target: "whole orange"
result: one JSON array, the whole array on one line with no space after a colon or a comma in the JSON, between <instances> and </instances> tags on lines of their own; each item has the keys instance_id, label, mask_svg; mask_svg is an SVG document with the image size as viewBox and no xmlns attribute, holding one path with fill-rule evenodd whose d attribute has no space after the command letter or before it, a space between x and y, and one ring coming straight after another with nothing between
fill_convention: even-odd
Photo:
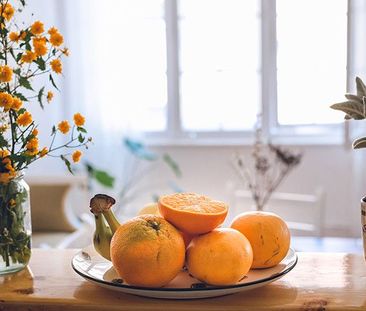
<instances>
[{"instance_id":1,"label":"whole orange","mask_svg":"<svg viewBox=\"0 0 366 311\"><path fill-rule=\"evenodd\" d=\"M115 233L111 241L111 260L116 271L121 278L126 282L131 285L151 287L160 287L165 285L173 279L183 267L185 258L185 245L181 234L177 229L161 217L154 215L144 215L133 218L120 226Z\"/></svg>"},{"instance_id":2,"label":"whole orange","mask_svg":"<svg viewBox=\"0 0 366 311\"><path fill-rule=\"evenodd\" d=\"M188 271L196 278L211 285L230 285L235 284L244 277L251 267L253 256L251 245L245 236L238 231L230 228L218 228L206 234L194 237L188 247L186 253L186 264Z\"/></svg>"},{"instance_id":3,"label":"whole orange","mask_svg":"<svg viewBox=\"0 0 366 311\"><path fill-rule=\"evenodd\" d=\"M206 233L211 231L223 223L228 212L228 205L222 202L214 200L206 196L193 193L177 193L160 197L158 203L159 211L162 216L180 230L189 234L190 235L194 235Z\"/></svg>"},{"instance_id":4,"label":"whole orange","mask_svg":"<svg viewBox=\"0 0 366 311\"><path fill-rule=\"evenodd\" d=\"M250 242L253 250L253 261L252 268L266 268L274 266L281 262L281 261L286 255L289 249L290 243L290 232L284 220L274 213L264 212L248 212L238 215L232 222L231 227L239 231L245 235Z\"/></svg>"}]
</instances>

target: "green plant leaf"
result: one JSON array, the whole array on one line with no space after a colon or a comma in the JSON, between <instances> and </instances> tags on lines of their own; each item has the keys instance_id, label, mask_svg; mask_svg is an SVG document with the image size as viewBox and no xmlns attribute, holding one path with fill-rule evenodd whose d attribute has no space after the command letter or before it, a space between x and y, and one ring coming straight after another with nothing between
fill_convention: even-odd
<instances>
[{"instance_id":1,"label":"green plant leaf","mask_svg":"<svg viewBox=\"0 0 366 311\"><path fill-rule=\"evenodd\" d=\"M38 97L38 101L42 109L44 109L44 106L42 100L44 93L45 86L44 88L44 86L39 90Z\"/></svg>"},{"instance_id":2,"label":"green plant leaf","mask_svg":"<svg viewBox=\"0 0 366 311\"><path fill-rule=\"evenodd\" d=\"M33 89L30 83L27 78L20 76L19 76L18 80L20 85L27 89L32 90L33 90Z\"/></svg>"},{"instance_id":3,"label":"green plant leaf","mask_svg":"<svg viewBox=\"0 0 366 311\"><path fill-rule=\"evenodd\" d=\"M83 136L81 135L83 134L79 134L78 136L78 140L81 144L82 143L85 141L85 137Z\"/></svg>"},{"instance_id":4,"label":"green plant leaf","mask_svg":"<svg viewBox=\"0 0 366 311\"><path fill-rule=\"evenodd\" d=\"M49 80L50 80L52 85L58 90L59 90L56 84L55 83L53 78L51 74L49 76Z\"/></svg>"},{"instance_id":5,"label":"green plant leaf","mask_svg":"<svg viewBox=\"0 0 366 311\"><path fill-rule=\"evenodd\" d=\"M72 170L70 161L64 156L62 155L59 157L62 159L66 166L68 170L71 174L74 174Z\"/></svg>"},{"instance_id":6,"label":"green plant leaf","mask_svg":"<svg viewBox=\"0 0 366 311\"><path fill-rule=\"evenodd\" d=\"M362 80L360 79L362 78L356 77L356 81L357 95L358 96L362 98L364 96L366 96L366 87Z\"/></svg>"},{"instance_id":7,"label":"green plant leaf","mask_svg":"<svg viewBox=\"0 0 366 311\"><path fill-rule=\"evenodd\" d=\"M52 129L51 136L55 135L56 131L56 127L54 126L52 126Z\"/></svg>"},{"instance_id":8,"label":"green plant leaf","mask_svg":"<svg viewBox=\"0 0 366 311\"><path fill-rule=\"evenodd\" d=\"M47 70L46 69L46 65L45 62L42 57L38 57L35 62L38 66L39 69L43 71Z\"/></svg>"},{"instance_id":9,"label":"green plant leaf","mask_svg":"<svg viewBox=\"0 0 366 311\"><path fill-rule=\"evenodd\" d=\"M7 147L8 147L8 141L4 138L3 134L0 134L0 148Z\"/></svg>"},{"instance_id":10,"label":"green plant leaf","mask_svg":"<svg viewBox=\"0 0 366 311\"><path fill-rule=\"evenodd\" d=\"M92 179L94 179L99 183L104 186L109 188L113 188L114 186L115 178L105 171L97 169L90 163L89 162L85 162L84 164L88 173L89 177Z\"/></svg>"},{"instance_id":11,"label":"green plant leaf","mask_svg":"<svg viewBox=\"0 0 366 311\"><path fill-rule=\"evenodd\" d=\"M366 137L362 137L360 138L355 140L352 145L353 148L356 149L366 148Z\"/></svg>"},{"instance_id":12,"label":"green plant leaf","mask_svg":"<svg viewBox=\"0 0 366 311\"><path fill-rule=\"evenodd\" d=\"M355 101L347 101L345 102L337 103L330 106L333 109L342 111L352 118L356 120L358 120L365 119L366 115L365 114L365 108L363 104Z\"/></svg>"},{"instance_id":13,"label":"green plant leaf","mask_svg":"<svg viewBox=\"0 0 366 311\"><path fill-rule=\"evenodd\" d=\"M163 161L167 164L177 177L181 177L182 175L182 173L178 164L177 163L169 154L165 153L163 156Z\"/></svg>"},{"instance_id":14,"label":"green plant leaf","mask_svg":"<svg viewBox=\"0 0 366 311\"><path fill-rule=\"evenodd\" d=\"M85 128L81 127L77 127L77 131L84 133L87 133L87 130Z\"/></svg>"},{"instance_id":15,"label":"green plant leaf","mask_svg":"<svg viewBox=\"0 0 366 311\"><path fill-rule=\"evenodd\" d=\"M28 100L23 94L18 92L14 92L13 95L17 97L23 101L28 101Z\"/></svg>"},{"instance_id":16,"label":"green plant leaf","mask_svg":"<svg viewBox=\"0 0 366 311\"><path fill-rule=\"evenodd\" d=\"M21 69L19 68L15 69L14 68L13 72L18 75L20 75L21 71Z\"/></svg>"}]
</instances>

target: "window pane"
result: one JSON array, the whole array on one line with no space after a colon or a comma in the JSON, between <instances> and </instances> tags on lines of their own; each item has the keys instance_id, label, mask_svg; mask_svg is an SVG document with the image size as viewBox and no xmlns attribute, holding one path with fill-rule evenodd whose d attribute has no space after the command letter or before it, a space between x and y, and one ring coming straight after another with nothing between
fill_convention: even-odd
<instances>
[{"instance_id":1,"label":"window pane","mask_svg":"<svg viewBox=\"0 0 366 311\"><path fill-rule=\"evenodd\" d=\"M150 131L164 130L166 126L167 87L166 74L166 48L165 37L164 0L108 0L103 2L103 7L113 8L106 14L98 14L98 23L93 36L99 40L95 46L97 58L94 65L99 66L100 77L96 77L100 88L99 93L103 94L103 116L107 119L106 126L113 128L126 128L135 130ZM100 1L93 1L96 12L100 11Z\"/></svg>"},{"instance_id":2,"label":"window pane","mask_svg":"<svg viewBox=\"0 0 366 311\"><path fill-rule=\"evenodd\" d=\"M343 100L343 95L346 91L347 32L347 0L277 0L277 28L278 50L277 60L278 70L278 120L280 124L288 125L299 124L316 124L340 122L343 118L342 114L329 108L330 104Z\"/></svg>"},{"instance_id":3,"label":"window pane","mask_svg":"<svg viewBox=\"0 0 366 311\"><path fill-rule=\"evenodd\" d=\"M260 59L259 40L260 31L259 10L259 1L255 0L248 1L236 0L179 0L180 57L181 77L180 76L181 114L182 125L184 130L201 131L224 130L242 130L252 128L254 124L259 105L259 63Z\"/></svg>"}]
</instances>

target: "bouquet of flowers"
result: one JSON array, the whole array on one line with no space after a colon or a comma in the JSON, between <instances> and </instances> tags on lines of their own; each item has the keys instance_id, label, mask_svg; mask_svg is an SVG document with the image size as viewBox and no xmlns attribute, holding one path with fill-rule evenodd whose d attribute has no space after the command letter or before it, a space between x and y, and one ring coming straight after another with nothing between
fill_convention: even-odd
<instances>
[{"instance_id":1,"label":"bouquet of flowers","mask_svg":"<svg viewBox=\"0 0 366 311\"><path fill-rule=\"evenodd\" d=\"M46 29L42 21L34 21L31 25L17 24L15 20L15 14L22 12L25 5L25 0L20 0L16 7L7 0L0 0L0 275L2 270L10 269L12 265L23 266L27 264L30 256L30 234L26 220L29 215L29 189L22 179L24 170L32 163L46 156L59 157L71 172L71 162L78 162L83 154L79 149L87 146L91 142L91 138L86 137L87 132L84 127L85 119L80 113L74 114L72 124L67 120L62 120L51 128L50 143L46 146L40 146L38 135L39 131L37 123L33 120L31 108L35 101L44 109L45 104L52 101L54 94L51 89L57 89L54 77L62 74L62 57L69 55L69 50L63 46L64 38L57 28L53 27ZM59 145L55 144L57 135L67 135L66 143ZM38 89L34 88L35 80L41 80L43 86ZM61 150L68 150L64 154ZM69 151L75 148L73 152Z\"/></svg>"}]
</instances>

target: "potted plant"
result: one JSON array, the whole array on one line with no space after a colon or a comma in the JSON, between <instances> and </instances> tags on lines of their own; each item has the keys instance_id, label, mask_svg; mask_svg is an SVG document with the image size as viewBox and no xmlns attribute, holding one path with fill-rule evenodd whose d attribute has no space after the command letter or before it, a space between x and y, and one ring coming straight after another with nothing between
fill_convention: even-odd
<instances>
[{"instance_id":1,"label":"potted plant","mask_svg":"<svg viewBox=\"0 0 366 311\"><path fill-rule=\"evenodd\" d=\"M63 46L63 36L54 26L46 30L44 24L40 21L34 21L31 25L19 24L15 22L14 15L22 11L26 0L20 0L19 7L15 7L7 0L0 0L0 170L0 274L15 272L25 267L30 259L31 249L31 228L30 217L29 188L23 178L24 172L28 166L42 158L48 156L59 157L71 172L71 162L78 162L82 154L79 147L86 147L92 138L86 138L85 119L80 113L75 113L72 125L65 119L52 127L50 142L47 146L41 146L38 137L38 124L34 121L30 111L36 100L43 109L46 102L50 103L54 95L49 88L57 88L53 76L62 74L62 56L68 56L69 52L67 48ZM68 137L63 144L58 145L56 139L59 135ZM43 84L40 89L36 89L35 79ZM68 150L64 154L61 150ZM74 152L69 151L76 148Z\"/></svg>"}]
</instances>

